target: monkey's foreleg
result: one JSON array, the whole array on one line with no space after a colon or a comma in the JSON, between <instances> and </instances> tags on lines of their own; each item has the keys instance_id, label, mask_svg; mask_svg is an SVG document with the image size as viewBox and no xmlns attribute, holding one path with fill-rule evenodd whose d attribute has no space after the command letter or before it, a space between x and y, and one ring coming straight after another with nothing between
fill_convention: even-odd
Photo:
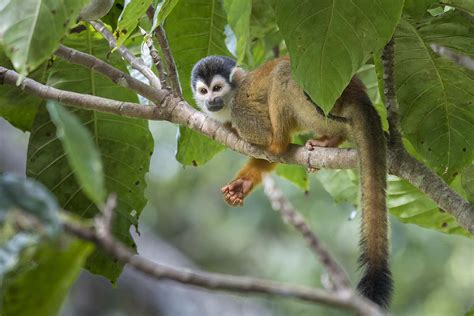
<instances>
[{"instance_id":1,"label":"monkey's foreleg","mask_svg":"<svg viewBox=\"0 0 474 316\"><path fill-rule=\"evenodd\" d=\"M240 170L235 179L221 189L224 196L225 201L232 206L239 206L243 205L243 201L247 195L251 192L254 187L261 183L264 174L271 172L277 165L277 163L273 163L266 160L251 158L241 170Z\"/></svg>"}]
</instances>

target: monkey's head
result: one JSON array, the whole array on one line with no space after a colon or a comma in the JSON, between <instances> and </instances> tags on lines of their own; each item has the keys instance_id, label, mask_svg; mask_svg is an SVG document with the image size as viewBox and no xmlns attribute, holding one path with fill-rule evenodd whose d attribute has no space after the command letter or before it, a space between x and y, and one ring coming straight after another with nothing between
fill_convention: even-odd
<instances>
[{"instance_id":1,"label":"monkey's head","mask_svg":"<svg viewBox=\"0 0 474 316\"><path fill-rule=\"evenodd\" d=\"M232 80L234 73L237 68L236 63L233 59L223 56L208 56L197 62L193 68L191 76L191 86L195 100L200 109L215 119L224 123L230 121L230 105L235 92L235 81Z\"/></svg>"}]
</instances>

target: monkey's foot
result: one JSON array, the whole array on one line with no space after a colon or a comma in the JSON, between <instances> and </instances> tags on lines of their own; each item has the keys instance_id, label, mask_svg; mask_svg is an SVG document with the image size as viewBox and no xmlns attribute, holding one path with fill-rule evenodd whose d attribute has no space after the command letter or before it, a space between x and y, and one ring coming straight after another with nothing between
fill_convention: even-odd
<instances>
[{"instance_id":1,"label":"monkey's foot","mask_svg":"<svg viewBox=\"0 0 474 316\"><path fill-rule=\"evenodd\" d=\"M251 190L253 186L253 182L251 180L240 178L232 181L227 185L222 188L221 191L224 195L224 198L227 203L233 206L243 206L243 201L246 196Z\"/></svg>"},{"instance_id":2,"label":"monkey's foot","mask_svg":"<svg viewBox=\"0 0 474 316\"><path fill-rule=\"evenodd\" d=\"M305 148L310 151L314 150L316 146L317 147L337 147L342 143L343 139L343 138L339 136L327 137L329 136L324 136L318 139L309 139L305 144Z\"/></svg>"}]
</instances>

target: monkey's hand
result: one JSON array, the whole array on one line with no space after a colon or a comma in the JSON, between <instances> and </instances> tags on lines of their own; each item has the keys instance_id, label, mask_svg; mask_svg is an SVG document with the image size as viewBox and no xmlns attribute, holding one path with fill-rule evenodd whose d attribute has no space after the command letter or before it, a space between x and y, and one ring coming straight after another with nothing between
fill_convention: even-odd
<instances>
[{"instance_id":1,"label":"monkey's hand","mask_svg":"<svg viewBox=\"0 0 474 316\"><path fill-rule=\"evenodd\" d=\"M227 203L233 206L243 206L243 200L252 189L254 185L252 181L247 179L241 178L237 178L222 188L221 191L224 195L224 198Z\"/></svg>"}]
</instances>

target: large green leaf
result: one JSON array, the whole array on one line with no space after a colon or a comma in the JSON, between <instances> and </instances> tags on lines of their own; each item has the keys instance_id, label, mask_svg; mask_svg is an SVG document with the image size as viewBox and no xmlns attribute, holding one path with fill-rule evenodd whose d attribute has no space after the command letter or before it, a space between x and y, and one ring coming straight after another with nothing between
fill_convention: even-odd
<instances>
[{"instance_id":1,"label":"large green leaf","mask_svg":"<svg viewBox=\"0 0 474 316\"><path fill-rule=\"evenodd\" d=\"M18 72L25 75L35 69L49 58L59 45L61 39L65 36L69 29L76 21L80 10L88 0L11 0L0 10L0 41L4 46L6 54L10 59Z\"/></svg>"},{"instance_id":2,"label":"large green leaf","mask_svg":"<svg viewBox=\"0 0 474 316\"><path fill-rule=\"evenodd\" d=\"M21 255L22 251L26 248L31 246L35 244L39 241L39 236L34 234L21 232L16 234L3 243L0 243L0 287L2 287L2 281L5 275L17 266L21 259ZM0 298L1 296L1 289L0 291Z\"/></svg>"},{"instance_id":3,"label":"large green leaf","mask_svg":"<svg viewBox=\"0 0 474 316\"><path fill-rule=\"evenodd\" d=\"M122 117L110 114L76 109L73 112L92 133L95 144L99 150L104 166L105 184L108 192L115 192L118 196L117 214L113 227L113 234L129 246L134 246L129 234L130 224L136 225L138 217L146 202L144 195L145 185L145 175L148 171L150 158L153 148L153 141L146 121ZM31 134L28 152L28 174L36 178L46 185L57 197L62 207L86 218L93 217L99 210L83 193L73 175L60 142L57 138L54 125L51 121L45 108L40 108ZM58 60L51 69L48 83L54 87L126 101L138 101L135 94L114 84L100 75L88 69ZM67 45L105 59L109 53L107 43L87 31L73 35ZM114 262L107 255L97 251L88 259L87 268L95 273L99 273L113 280L119 275L122 265ZM120 57L113 53L108 62L126 71Z\"/></svg>"},{"instance_id":4,"label":"large green leaf","mask_svg":"<svg viewBox=\"0 0 474 316\"><path fill-rule=\"evenodd\" d=\"M295 78L309 94L313 100L327 112L331 109L335 102L358 69L365 63L372 53L377 51L385 45L391 37L400 18L404 0L377 0L349 1L327 0L318 1L306 0L302 1L282 0L276 0L277 21L291 56L293 73Z\"/></svg>"},{"instance_id":5,"label":"large green leaf","mask_svg":"<svg viewBox=\"0 0 474 316\"><path fill-rule=\"evenodd\" d=\"M152 1L150 0L131 0L125 7L119 20L115 34L117 38L117 46L121 46L126 40L130 36L137 26L140 18L144 15L150 5Z\"/></svg>"},{"instance_id":6,"label":"large green leaf","mask_svg":"<svg viewBox=\"0 0 474 316\"><path fill-rule=\"evenodd\" d=\"M32 261L30 268L20 272L12 273L8 276L2 289L2 306L0 314L4 316L46 316L57 315L60 307L74 281L75 281L85 260L93 249L91 244L80 241L68 242L67 246L56 244L44 245L38 249Z\"/></svg>"},{"instance_id":7,"label":"large green leaf","mask_svg":"<svg viewBox=\"0 0 474 316\"><path fill-rule=\"evenodd\" d=\"M104 177L102 163L99 153L92 139L92 135L81 123L75 116L71 114L58 103L54 101L48 101L47 108L51 119L54 123L56 127L57 136L63 144L64 150L75 175L85 194L98 206L104 203L106 193L104 185Z\"/></svg>"},{"instance_id":8,"label":"large green leaf","mask_svg":"<svg viewBox=\"0 0 474 316\"><path fill-rule=\"evenodd\" d=\"M450 181L461 168L472 161L474 140L474 73L461 68L451 61L438 56L430 49L430 44L436 43L472 57L474 53L474 26L469 20L457 12L449 12L440 17L430 19L418 24L408 20L402 20L395 34L396 44L395 53L395 75L398 99L400 104L403 132L419 153L437 172Z\"/></svg>"},{"instance_id":9,"label":"large green leaf","mask_svg":"<svg viewBox=\"0 0 474 316\"><path fill-rule=\"evenodd\" d=\"M230 55L225 45L224 29L227 22L220 0L188 0L179 2L166 20L165 27L178 70L184 97L190 104L194 103L189 80L193 65L202 58L211 55ZM184 165L192 165L194 161L204 163L224 148L211 139L181 126L178 141L177 159Z\"/></svg>"},{"instance_id":10,"label":"large green leaf","mask_svg":"<svg viewBox=\"0 0 474 316\"><path fill-rule=\"evenodd\" d=\"M43 102L42 100L11 86L5 85L0 85L0 115L14 126L24 131L28 131L30 130L39 105ZM30 78L39 82L43 82L46 70L46 62L29 75ZM13 67L0 46L0 65L13 70Z\"/></svg>"},{"instance_id":11,"label":"large green leaf","mask_svg":"<svg viewBox=\"0 0 474 316\"><path fill-rule=\"evenodd\" d=\"M250 19L252 8L252 0L242 0L238 1L228 0L224 0L223 2L225 10L227 14L227 18L228 22L236 37L237 41L236 45L237 61L238 65L242 63L244 59L246 54L249 41L250 31Z\"/></svg>"}]
</instances>

